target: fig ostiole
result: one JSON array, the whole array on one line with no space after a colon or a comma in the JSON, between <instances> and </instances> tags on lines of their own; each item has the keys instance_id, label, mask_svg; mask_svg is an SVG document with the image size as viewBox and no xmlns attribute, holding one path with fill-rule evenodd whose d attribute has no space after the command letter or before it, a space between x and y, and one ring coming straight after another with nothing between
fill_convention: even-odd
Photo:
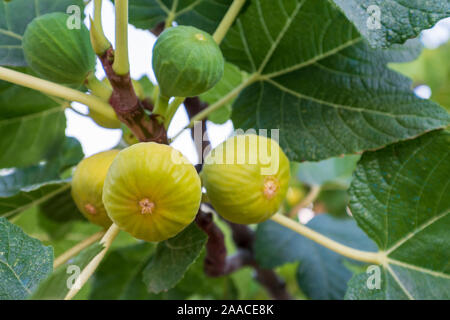
<instances>
[{"instance_id":1,"label":"fig ostiole","mask_svg":"<svg viewBox=\"0 0 450 320\"><path fill-rule=\"evenodd\" d=\"M77 207L86 218L93 223L101 226L107 228L113 223L107 214L102 200L103 186L109 167L119 152L119 150L108 150L110 151L101 152L82 160L78 165L73 176L71 193Z\"/></svg>"},{"instance_id":2,"label":"fig ostiole","mask_svg":"<svg viewBox=\"0 0 450 320\"><path fill-rule=\"evenodd\" d=\"M234 223L247 224L259 223L268 219L279 210L288 190L290 175L289 160L276 142L272 139L252 134L233 136L218 146L206 157L201 176L207 192L207 197L218 213L224 218Z\"/></svg>"},{"instance_id":3,"label":"fig ostiole","mask_svg":"<svg viewBox=\"0 0 450 320\"><path fill-rule=\"evenodd\" d=\"M103 189L103 201L108 214L112 221L121 229L129 233L136 238L151 242L163 241L176 235L193 221L198 211L202 195L201 188L201 182L196 170L181 153L169 146L152 142L135 144L123 150L117 155L108 172Z\"/></svg>"},{"instance_id":4,"label":"fig ostiole","mask_svg":"<svg viewBox=\"0 0 450 320\"><path fill-rule=\"evenodd\" d=\"M56 12L42 15L33 19L26 29L22 41L25 58L29 66L40 76L46 79L62 84L75 87L82 85L89 73L94 71L96 60L95 54L91 46L89 32L83 23L79 29L69 29L67 26L67 21L70 17L68 14Z\"/></svg>"},{"instance_id":5,"label":"fig ostiole","mask_svg":"<svg viewBox=\"0 0 450 320\"><path fill-rule=\"evenodd\" d=\"M189 97L196 96L210 89L220 80L223 75L224 69L224 59L221 51L211 35L199 29L189 26L178 26L167 29L160 35L153 48L152 66L160 88L161 95L167 98L172 97Z\"/></svg>"}]
</instances>

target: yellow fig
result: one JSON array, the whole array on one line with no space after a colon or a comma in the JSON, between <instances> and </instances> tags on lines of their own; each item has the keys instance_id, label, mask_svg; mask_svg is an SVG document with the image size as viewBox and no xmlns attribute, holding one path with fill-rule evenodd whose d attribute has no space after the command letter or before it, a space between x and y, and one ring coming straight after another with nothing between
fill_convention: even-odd
<instances>
[{"instance_id":1,"label":"yellow fig","mask_svg":"<svg viewBox=\"0 0 450 320\"><path fill-rule=\"evenodd\" d=\"M72 181L72 196L78 208L89 221L105 228L108 228L112 223L106 212L102 199L103 186L109 167L119 152L119 150L108 150L110 151L101 152L83 160L79 163L75 171Z\"/></svg>"},{"instance_id":2,"label":"yellow fig","mask_svg":"<svg viewBox=\"0 0 450 320\"><path fill-rule=\"evenodd\" d=\"M286 195L289 183L290 175L289 160L276 142L272 139L252 134L233 136L214 149L206 158L202 173L202 179L207 192L208 199L220 215L231 222L242 224L260 223L268 219L278 211Z\"/></svg>"},{"instance_id":3,"label":"yellow fig","mask_svg":"<svg viewBox=\"0 0 450 320\"><path fill-rule=\"evenodd\" d=\"M199 209L202 194L200 179L193 165L179 152L169 146L151 142L135 144L123 150L117 155L108 172L103 189L103 200L108 214L114 223L121 229L131 234L136 238L151 242L156 241L163 241L176 235L193 221Z\"/></svg>"}]
</instances>

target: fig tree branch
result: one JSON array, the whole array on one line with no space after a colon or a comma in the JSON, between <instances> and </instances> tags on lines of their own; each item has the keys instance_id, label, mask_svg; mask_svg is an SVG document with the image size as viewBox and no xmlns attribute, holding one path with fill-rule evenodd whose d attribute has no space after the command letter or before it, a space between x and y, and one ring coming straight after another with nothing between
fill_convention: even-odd
<instances>
[{"instance_id":1,"label":"fig tree branch","mask_svg":"<svg viewBox=\"0 0 450 320\"><path fill-rule=\"evenodd\" d=\"M69 291L63 300L70 300L80 291L83 286L89 279L95 271L104 257L106 253L109 249L113 241L119 233L120 229L113 223L104 235L102 239L100 240L100 244L104 244L104 249L92 259L86 267L82 271L75 282L75 284Z\"/></svg>"},{"instance_id":2,"label":"fig tree branch","mask_svg":"<svg viewBox=\"0 0 450 320\"><path fill-rule=\"evenodd\" d=\"M246 0L234 0L232 4L223 18L220 23L213 35L214 40L219 44L220 44L223 39L231 26L235 20L241 9L245 3Z\"/></svg>"},{"instance_id":3,"label":"fig tree branch","mask_svg":"<svg viewBox=\"0 0 450 320\"><path fill-rule=\"evenodd\" d=\"M100 231L85 239L78 243L74 246L66 251L55 259L54 262L53 268L55 269L61 265L65 263L70 259L75 256L84 249L86 248L103 237L105 233L105 231Z\"/></svg>"},{"instance_id":4,"label":"fig tree branch","mask_svg":"<svg viewBox=\"0 0 450 320\"><path fill-rule=\"evenodd\" d=\"M0 67L0 80L4 80L19 85L32 89L37 90L43 93L70 101L75 101L86 105L96 112L107 118L114 118L114 111L108 103L95 96L86 94L77 90L73 89L45 80L23 73L2 67Z\"/></svg>"},{"instance_id":5,"label":"fig tree branch","mask_svg":"<svg viewBox=\"0 0 450 320\"><path fill-rule=\"evenodd\" d=\"M385 255L381 252L370 252L358 250L344 245L329 238L309 228L304 225L293 220L281 214L277 213L271 219L276 222L294 231L327 248L348 258L359 261L367 263L378 264L383 264L385 260Z\"/></svg>"}]
</instances>

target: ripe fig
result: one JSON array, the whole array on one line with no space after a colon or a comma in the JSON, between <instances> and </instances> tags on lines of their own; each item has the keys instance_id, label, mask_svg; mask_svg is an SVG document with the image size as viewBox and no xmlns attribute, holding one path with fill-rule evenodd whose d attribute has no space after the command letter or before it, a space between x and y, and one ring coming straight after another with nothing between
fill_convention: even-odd
<instances>
[{"instance_id":1,"label":"ripe fig","mask_svg":"<svg viewBox=\"0 0 450 320\"><path fill-rule=\"evenodd\" d=\"M290 175L289 160L276 142L272 139L252 134L233 136L217 147L207 156L202 172L202 179L207 192L208 199L220 215L231 222L242 224L260 223L268 219L278 211L286 195L289 183Z\"/></svg>"},{"instance_id":2,"label":"ripe fig","mask_svg":"<svg viewBox=\"0 0 450 320\"><path fill-rule=\"evenodd\" d=\"M110 151L101 152L83 160L79 163L75 171L72 181L72 196L78 208L89 221L105 228L108 228L112 223L106 212L102 199L103 186L109 167L119 152L119 150L108 150Z\"/></svg>"},{"instance_id":3,"label":"ripe fig","mask_svg":"<svg viewBox=\"0 0 450 320\"><path fill-rule=\"evenodd\" d=\"M39 76L55 82L72 86L80 86L85 80L89 72L93 71L96 63L96 58L90 43L89 31L82 23L80 29L69 29L67 22L69 15L62 13L49 13L35 18L26 28L23 38L23 44L24 54L27 62L30 66Z\"/></svg>"},{"instance_id":4,"label":"ripe fig","mask_svg":"<svg viewBox=\"0 0 450 320\"><path fill-rule=\"evenodd\" d=\"M199 208L202 194L200 179L194 167L188 160L172 147L152 142L134 144L119 153L109 169L105 182L103 192L103 201L108 214L114 223L120 228L137 238L147 241L161 241L175 236L193 221Z\"/></svg>"},{"instance_id":5,"label":"ripe fig","mask_svg":"<svg viewBox=\"0 0 450 320\"><path fill-rule=\"evenodd\" d=\"M187 97L196 96L210 89L220 80L223 75L224 69L224 59L220 49L212 37L207 33L194 27L188 26L178 26L167 29L160 35L153 48L153 53L152 64L162 95L166 97Z\"/></svg>"}]
</instances>

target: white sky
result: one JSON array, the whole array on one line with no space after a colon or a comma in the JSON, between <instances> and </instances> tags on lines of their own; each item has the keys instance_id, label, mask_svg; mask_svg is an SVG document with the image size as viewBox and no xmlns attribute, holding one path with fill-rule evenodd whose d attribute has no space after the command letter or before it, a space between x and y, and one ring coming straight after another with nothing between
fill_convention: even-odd
<instances>
[{"instance_id":1,"label":"white sky","mask_svg":"<svg viewBox=\"0 0 450 320\"><path fill-rule=\"evenodd\" d=\"M88 117L81 116L70 110L66 110L67 124L66 134L77 138L82 144L85 155L89 156L98 152L110 149L115 146L119 142L121 135L121 129L115 130L105 129L97 125ZM155 79L151 67L151 58L152 48L155 41L155 37L147 31L137 29L130 25L129 28L129 37L130 69L132 78L137 79L146 74L155 83ZM450 38L450 18L442 21L431 30L424 31L422 39L426 46L432 48L436 47L445 42ZM171 146L179 150L194 164L198 162L198 158L193 143L190 138L190 133L187 129ZM232 133L233 127L231 121L229 121L223 125L216 125L208 122L208 131L213 147L223 141ZM114 11L112 3L108 1L104 1L103 10L103 17L104 31L110 42L114 44ZM189 122L186 114L184 108L180 108L176 114L169 129L169 137L177 133ZM429 97L429 91L426 87L415 93L425 98ZM80 104L74 103L73 106L78 110L87 114L87 108ZM104 78L104 73L99 62L96 73L99 78ZM85 8L87 16L93 12L92 3Z\"/></svg>"}]
</instances>

